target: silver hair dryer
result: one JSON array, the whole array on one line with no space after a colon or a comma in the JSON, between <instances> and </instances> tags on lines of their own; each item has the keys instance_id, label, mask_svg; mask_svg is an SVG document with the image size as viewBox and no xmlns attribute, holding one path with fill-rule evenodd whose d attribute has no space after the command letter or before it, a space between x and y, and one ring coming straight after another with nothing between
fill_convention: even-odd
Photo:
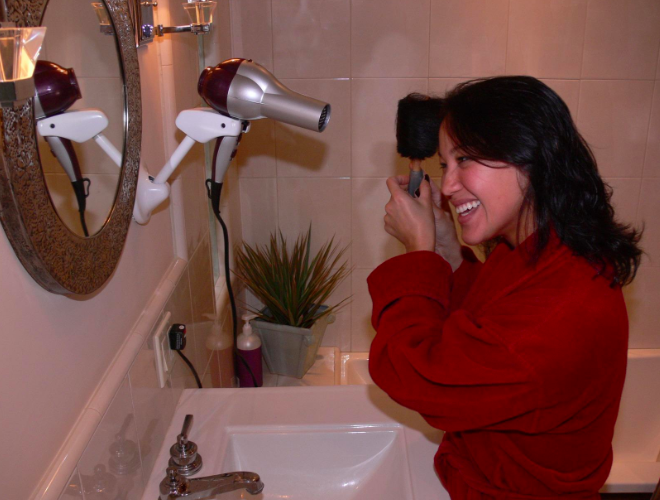
<instances>
[{"instance_id":1,"label":"silver hair dryer","mask_svg":"<svg viewBox=\"0 0 660 500\"><path fill-rule=\"evenodd\" d=\"M198 93L211 108L228 117L246 122L252 120L267 118L321 133L329 123L331 112L330 104L314 99L292 91L279 82L268 70L251 60L233 58L222 62L214 67L208 67L201 73L198 83ZM207 181L207 190L214 212L219 212L219 202L223 178L229 164L235 155L241 136L231 137L226 136L217 138L213 160L212 178Z\"/></svg>"},{"instance_id":2,"label":"silver hair dryer","mask_svg":"<svg viewBox=\"0 0 660 500\"><path fill-rule=\"evenodd\" d=\"M283 85L265 68L251 60L239 59L229 59L212 68L208 67L201 73L198 85L199 94L209 106L221 113L234 118L245 120L268 118L317 132L322 132L330 121L331 108L330 104L293 92Z\"/></svg>"},{"instance_id":3,"label":"silver hair dryer","mask_svg":"<svg viewBox=\"0 0 660 500\"><path fill-rule=\"evenodd\" d=\"M148 221L152 210L169 196L169 185L167 181L180 162L196 142L205 143L216 138L213 156L212 173L206 184L213 211L219 217L220 194L225 173L236 153L242 134L249 130L250 120L268 118L317 132L323 132L330 119L330 104L294 92L284 86L267 70L253 61L244 59L229 59L215 66L204 69L198 81L198 93L211 108L197 108L181 111L176 120L176 125L186 136L154 179L150 179L146 170L141 168L134 215L137 222L144 224Z\"/></svg>"}]
</instances>

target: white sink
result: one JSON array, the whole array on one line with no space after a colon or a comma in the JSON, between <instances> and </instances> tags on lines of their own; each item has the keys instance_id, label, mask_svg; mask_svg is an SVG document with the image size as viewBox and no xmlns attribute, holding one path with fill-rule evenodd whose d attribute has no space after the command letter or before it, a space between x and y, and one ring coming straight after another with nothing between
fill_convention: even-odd
<instances>
[{"instance_id":1,"label":"white sink","mask_svg":"<svg viewBox=\"0 0 660 500\"><path fill-rule=\"evenodd\" d=\"M186 414L191 413L194 418L189 437L196 442L204 464L202 470L192 478L242 470L258 473L266 486L261 494L253 496L242 490L217 496L218 500L252 499L257 500L285 499L292 500L429 500L450 500L433 469L433 458L443 433L432 428L416 413L399 406L373 384L347 386L185 390L179 402L142 500L155 500L158 496L158 485L165 475L170 446L175 442Z\"/></svg>"},{"instance_id":2,"label":"white sink","mask_svg":"<svg viewBox=\"0 0 660 500\"><path fill-rule=\"evenodd\" d=\"M405 438L400 428L382 429L342 429L331 428L323 430L292 429L275 432L255 428L252 432L231 432L228 437L228 443L222 467L225 471L241 470L258 471L266 487L260 495L250 498L267 500L286 498L290 500L327 500L369 498L388 500L413 500L411 483L406 462Z\"/></svg>"}]
</instances>

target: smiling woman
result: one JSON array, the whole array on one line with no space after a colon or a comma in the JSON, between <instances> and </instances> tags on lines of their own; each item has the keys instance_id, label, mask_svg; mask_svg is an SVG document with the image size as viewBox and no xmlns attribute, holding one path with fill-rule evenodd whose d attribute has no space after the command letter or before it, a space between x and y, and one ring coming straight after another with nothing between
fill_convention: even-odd
<instances>
[{"instance_id":1,"label":"smiling woman","mask_svg":"<svg viewBox=\"0 0 660 500\"><path fill-rule=\"evenodd\" d=\"M464 242L470 245L475 245L502 235L510 245L515 246L532 232L531 227L527 225L519 232L519 217L528 183L527 177L521 174L513 165L502 162L478 161L468 156L456 145L448 134L446 124L440 128L440 146L441 166L443 170L442 185L442 193L456 209L458 220L463 229L462 236Z\"/></svg>"},{"instance_id":2,"label":"smiling woman","mask_svg":"<svg viewBox=\"0 0 660 500\"><path fill-rule=\"evenodd\" d=\"M620 285L632 281L640 260L639 233L615 222L608 189L599 177L593 155L575 127L565 103L543 83L531 77L500 77L463 83L441 100L440 159L444 172L440 190L426 178L416 199L407 195L404 176L387 180L391 198L386 208L385 229L405 244L407 253L384 262L367 278L373 302L372 323L377 333L370 350L369 367L373 380L400 404L419 412L432 426L446 431L435 459L436 470L452 499L557 498L596 500L612 466L612 438L626 372L628 321ZM445 200L455 206L466 244L500 242L482 265L466 247L461 250Z\"/></svg>"}]
</instances>

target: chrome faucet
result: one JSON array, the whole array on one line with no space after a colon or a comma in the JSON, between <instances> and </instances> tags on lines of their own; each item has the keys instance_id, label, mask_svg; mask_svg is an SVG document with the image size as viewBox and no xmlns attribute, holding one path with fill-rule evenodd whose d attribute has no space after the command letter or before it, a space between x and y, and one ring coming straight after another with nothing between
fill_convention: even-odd
<instances>
[{"instance_id":1,"label":"chrome faucet","mask_svg":"<svg viewBox=\"0 0 660 500\"><path fill-rule=\"evenodd\" d=\"M233 472L192 479L188 479L178 473L176 467L168 467L166 476L160 484L160 491L159 500L173 500L177 499L196 500L204 500L211 499L216 495L241 489L245 489L249 494L258 495L265 487L258 474L250 472Z\"/></svg>"},{"instance_id":2,"label":"chrome faucet","mask_svg":"<svg viewBox=\"0 0 660 500\"><path fill-rule=\"evenodd\" d=\"M264 485L257 473L243 471L226 473L192 479L186 477L194 474L202 468L202 458L197 452L197 445L188 439L188 435L193 422L193 414L185 416L183 428L177 439L177 443L170 448L171 457L166 472L166 477L161 481L159 489L159 500L173 500L177 499L196 500L209 500L219 494L242 489L253 495L257 495L264 489Z\"/></svg>"}]
</instances>

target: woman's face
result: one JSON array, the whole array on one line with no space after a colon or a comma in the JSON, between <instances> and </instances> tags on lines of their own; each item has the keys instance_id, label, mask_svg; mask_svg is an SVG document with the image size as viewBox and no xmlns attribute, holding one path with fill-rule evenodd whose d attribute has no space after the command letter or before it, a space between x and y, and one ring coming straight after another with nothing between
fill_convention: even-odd
<instances>
[{"instance_id":1,"label":"woman's face","mask_svg":"<svg viewBox=\"0 0 660 500\"><path fill-rule=\"evenodd\" d=\"M518 219L528 182L526 176L515 167L503 162L484 161L480 163L470 158L456 146L448 135L444 123L440 130L439 142L440 162L444 172L441 184L442 193L456 209L458 220L462 228L462 239L469 245L479 244L498 236L503 236L511 246L515 246L526 238L531 232L528 224L520 224L520 236L517 240Z\"/></svg>"}]
</instances>

